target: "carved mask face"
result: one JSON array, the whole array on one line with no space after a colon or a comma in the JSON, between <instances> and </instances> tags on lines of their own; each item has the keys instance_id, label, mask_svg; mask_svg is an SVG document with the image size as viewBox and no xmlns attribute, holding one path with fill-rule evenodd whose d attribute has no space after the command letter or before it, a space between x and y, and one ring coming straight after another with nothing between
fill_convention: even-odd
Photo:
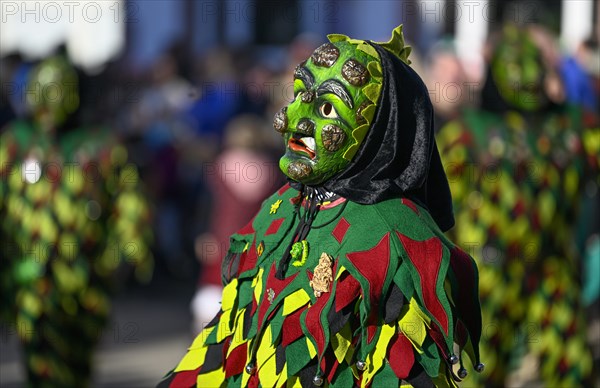
<instances>
[{"instance_id":1,"label":"carved mask face","mask_svg":"<svg viewBox=\"0 0 600 388\"><path fill-rule=\"evenodd\" d=\"M316 49L309 59L297 66L294 75L294 100L275 115L274 128L281 133L285 142L286 150L279 163L281 169L288 177L307 185L319 185L344 169L352 159L367 131L375 110L375 105L381 89L381 68L376 51L364 41L350 40L336 41L334 35L331 43L326 43Z\"/></svg>"},{"instance_id":2,"label":"carved mask face","mask_svg":"<svg viewBox=\"0 0 600 388\"><path fill-rule=\"evenodd\" d=\"M491 65L492 75L502 98L511 105L525 111L535 111L547 104L547 97L544 88L544 83L546 72L544 65L541 51L531 39L527 32L511 27L507 27L504 32L503 39L498 45L495 50Z\"/></svg>"}]
</instances>

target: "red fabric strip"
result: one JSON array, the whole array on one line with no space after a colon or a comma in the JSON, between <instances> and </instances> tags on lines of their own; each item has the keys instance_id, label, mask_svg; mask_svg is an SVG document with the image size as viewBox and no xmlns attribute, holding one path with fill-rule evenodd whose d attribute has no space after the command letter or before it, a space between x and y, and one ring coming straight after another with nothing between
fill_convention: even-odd
<instances>
[{"instance_id":1,"label":"red fabric strip","mask_svg":"<svg viewBox=\"0 0 600 388\"><path fill-rule=\"evenodd\" d=\"M392 338L391 345L388 349L387 354L387 358L392 369L399 379L406 379L410 372L415 361L413 348L409 340L401 333L396 333Z\"/></svg>"},{"instance_id":2,"label":"red fabric strip","mask_svg":"<svg viewBox=\"0 0 600 388\"><path fill-rule=\"evenodd\" d=\"M255 268L257 261L256 238L256 236L250 248L246 251L242 253L240 260L241 262L238 270L238 274L242 274L244 272Z\"/></svg>"},{"instance_id":3,"label":"red fabric strip","mask_svg":"<svg viewBox=\"0 0 600 388\"><path fill-rule=\"evenodd\" d=\"M406 205L408 207L412 210L418 215L419 213L419 211L415 203L412 201L406 198L402 198L401 200L402 204Z\"/></svg>"},{"instance_id":4,"label":"red fabric strip","mask_svg":"<svg viewBox=\"0 0 600 388\"><path fill-rule=\"evenodd\" d=\"M237 231L237 234L244 235L255 233L255 231L253 227L253 222L255 217L253 217L243 228Z\"/></svg>"},{"instance_id":5,"label":"red fabric strip","mask_svg":"<svg viewBox=\"0 0 600 388\"><path fill-rule=\"evenodd\" d=\"M266 231L264 235L266 236L277 233L282 223L284 222L285 218L278 218L280 219L273 220L270 225Z\"/></svg>"},{"instance_id":6,"label":"red fabric strip","mask_svg":"<svg viewBox=\"0 0 600 388\"><path fill-rule=\"evenodd\" d=\"M246 364L247 352L247 343L245 343L232 350L231 354L226 358L225 365L225 378L228 379L229 377L238 375L244 373L244 369Z\"/></svg>"},{"instance_id":7,"label":"red fabric strip","mask_svg":"<svg viewBox=\"0 0 600 388\"><path fill-rule=\"evenodd\" d=\"M361 274L369 283L369 300L371 305L371 309L375 311L382 297L382 291L389 267L390 257L390 234L386 233L381 239L378 244L369 250L360 252L346 254L348 258Z\"/></svg>"},{"instance_id":8,"label":"red fabric strip","mask_svg":"<svg viewBox=\"0 0 600 388\"><path fill-rule=\"evenodd\" d=\"M339 221L334 229L333 228L332 234L335 239L341 244L345 235L348 230L350 226L350 225L344 217L342 217Z\"/></svg>"},{"instance_id":9,"label":"red fabric strip","mask_svg":"<svg viewBox=\"0 0 600 388\"><path fill-rule=\"evenodd\" d=\"M336 287L335 304L336 312L338 312L349 304L356 299L359 295L360 283L346 271L341 276Z\"/></svg>"},{"instance_id":10,"label":"red fabric strip","mask_svg":"<svg viewBox=\"0 0 600 388\"><path fill-rule=\"evenodd\" d=\"M303 335L303 334L300 322L300 317L302 312L306 310L306 307L299 309L286 317L283 323L282 337L281 344L284 347L292 343Z\"/></svg>"},{"instance_id":11,"label":"red fabric strip","mask_svg":"<svg viewBox=\"0 0 600 388\"><path fill-rule=\"evenodd\" d=\"M271 289L274 291L275 298L277 298L284 289L295 279L298 274L297 273L282 280L277 279L275 275L276 273L276 269L275 262L273 262L270 269L267 279L266 283L263 288L261 296L262 301L257 301L259 306L258 311L258 326L259 330L262 327L265 314L271 305L267 298L268 298L268 290Z\"/></svg>"},{"instance_id":12,"label":"red fabric strip","mask_svg":"<svg viewBox=\"0 0 600 388\"><path fill-rule=\"evenodd\" d=\"M201 367L197 368L197 369L189 371L181 371L176 373L175 377L170 384L170 388L182 388L195 387L196 385L197 377Z\"/></svg>"},{"instance_id":13,"label":"red fabric strip","mask_svg":"<svg viewBox=\"0 0 600 388\"><path fill-rule=\"evenodd\" d=\"M281 187L278 191L278 193L280 196L284 194L285 192L291 188L291 186L287 183Z\"/></svg>"},{"instance_id":14,"label":"red fabric strip","mask_svg":"<svg viewBox=\"0 0 600 388\"><path fill-rule=\"evenodd\" d=\"M436 293L437 280L441 264L442 256L442 246L440 240L434 237L424 241L417 241L413 240L408 237L396 232L420 278L420 283L425 306L441 325L446 334L448 334L448 318L444 309Z\"/></svg>"}]
</instances>

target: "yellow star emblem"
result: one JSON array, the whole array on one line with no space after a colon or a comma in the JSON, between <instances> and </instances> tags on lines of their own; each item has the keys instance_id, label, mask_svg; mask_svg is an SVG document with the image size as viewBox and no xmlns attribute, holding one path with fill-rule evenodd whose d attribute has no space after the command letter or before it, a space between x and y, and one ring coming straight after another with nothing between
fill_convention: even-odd
<instances>
[{"instance_id":1,"label":"yellow star emblem","mask_svg":"<svg viewBox=\"0 0 600 388\"><path fill-rule=\"evenodd\" d=\"M277 200L276 202L271 205L270 212L269 214L275 214L279 208L281 204L284 201L280 200Z\"/></svg>"}]
</instances>

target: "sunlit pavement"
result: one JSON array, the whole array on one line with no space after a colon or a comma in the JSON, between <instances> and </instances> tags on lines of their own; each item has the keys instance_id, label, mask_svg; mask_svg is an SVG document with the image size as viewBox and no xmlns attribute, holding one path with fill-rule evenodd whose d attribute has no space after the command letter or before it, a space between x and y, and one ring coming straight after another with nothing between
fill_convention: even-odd
<instances>
[{"instance_id":1,"label":"sunlit pavement","mask_svg":"<svg viewBox=\"0 0 600 388\"><path fill-rule=\"evenodd\" d=\"M193 339L190 331L191 323L191 316L189 312L189 303L193 294L193 286L183 285L177 281L157 281L151 286L139 287L121 294L115 301L113 319L103 333L100 346L96 354L94 387L153 387L158 383L163 375L176 365L183 355ZM20 387L24 385L24 373L20 361L20 348L15 334L3 325L0 340L0 387Z\"/></svg>"}]
</instances>

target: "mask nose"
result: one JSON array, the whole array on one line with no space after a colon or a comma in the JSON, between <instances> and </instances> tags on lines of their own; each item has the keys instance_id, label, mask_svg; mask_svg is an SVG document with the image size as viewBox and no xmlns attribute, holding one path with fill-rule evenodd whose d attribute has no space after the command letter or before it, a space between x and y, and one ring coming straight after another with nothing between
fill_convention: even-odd
<instances>
[{"instance_id":1,"label":"mask nose","mask_svg":"<svg viewBox=\"0 0 600 388\"><path fill-rule=\"evenodd\" d=\"M306 91L301 93L299 97L295 99L276 113L274 117L273 124L274 129L283 136L290 126L296 131L309 136L314 136L315 122L307 118L308 111L306 110L310 108L310 103L313 102L316 97L314 91ZM292 118L292 122L290 122L290 114Z\"/></svg>"}]
</instances>

